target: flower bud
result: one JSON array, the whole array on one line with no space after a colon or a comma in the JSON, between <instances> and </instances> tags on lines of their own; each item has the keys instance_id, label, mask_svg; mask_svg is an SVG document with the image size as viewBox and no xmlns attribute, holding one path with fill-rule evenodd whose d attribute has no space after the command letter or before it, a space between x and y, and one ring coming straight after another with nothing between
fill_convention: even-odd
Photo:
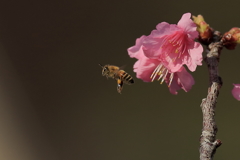
<instances>
[{"instance_id":1,"label":"flower bud","mask_svg":"<svg viewBox=\"0 0 240 160\"><path fill-rule=\"evenodd\" d=\"M236 43L240 43L240 33L237 33L233 35L233 39L236 40Z\"/></svg>"},{"instance_id":2,"label":"flower bud","mask_svg":"<svg viewBox=\"0 0 240 160\"><path fill-rule=\"evenodd\" d=\"M194 22L197 26L197 30L199 33L199 40L202 42L209 43L210 39L211 39L213 34L213 29L209 26L210 25L206 23L202 15L198 15L196 18L196 16L192 16Z\"/></svg>"},{"instance_id":3,"label":"flower bud","mask_svg":"<svg viewBox=\"0 0 240 160\"><path fill-rule=\"evenodd\" d=\"M231 29L223 35L222 42L223 40L223 45L228 49L232 50L233 48L234 50L238 42L239 44L240 42L240 28L235 27Z\"/></svg>"},{"instance_id":4,"label":"flower bud","mask_svg":"<svg viewBox=\"0 0 240 160\"><path fill-rule=\"evenodd\" d=\"M233 84L234 86L233 90L232 88L232 93L233 97L239 101L240 101L240 84Z\"/></svg>"},{"instance_id":5,"label":"flower bud","mask_svg":"<svg viewBox=\"0 0 240 160\"><path fill-rule=\"evenodd\" d=\"M239 33L240 32L240 28L234 27L227 32L231 34Z\"/></svg>"}]
</instances>

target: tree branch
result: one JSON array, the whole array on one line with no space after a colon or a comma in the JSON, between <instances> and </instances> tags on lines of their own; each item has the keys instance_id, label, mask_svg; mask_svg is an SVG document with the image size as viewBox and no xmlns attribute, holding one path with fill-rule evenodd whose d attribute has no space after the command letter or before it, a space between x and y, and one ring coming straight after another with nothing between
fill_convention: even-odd
<instances>
[{"instance_id":1,"label":"tree branch","mask_svg":"<svg viewBox=\"0 0 240 160\"><path fill-rule=\"evenodd\" d=\"M212 160L217 148L222 144L220 140L216 139L217 130L217 126L214 118L215 114L215 110L217 101L217 98L219 94L219 91L222 85L222 80L218 73L218 66L220 55L220 53L223 47L221 39L221 36L219 32L215 31L214 33L213 40L208 46L207 57L206 55L205 62L207 63L209 75L209 85L207 98L202 99L201 107L203 115L203 124L202 133L200 139L200 150L199 148L200 156L200 160Z\"/></svg>"}]
</instances>

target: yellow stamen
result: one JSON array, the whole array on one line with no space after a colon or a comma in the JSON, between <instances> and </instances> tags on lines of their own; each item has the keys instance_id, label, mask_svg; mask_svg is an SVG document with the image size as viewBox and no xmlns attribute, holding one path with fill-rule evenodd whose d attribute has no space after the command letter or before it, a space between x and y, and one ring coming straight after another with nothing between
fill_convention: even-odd
<instances>
[{"instance_id":1,"label":"yellow stamen","mask_svg":"<svg viewBox=\"0 0 240 160\"><path fill-rule=\"evenodd\" d=\"M174 73L171 73L170 78L170 82L169 82L168 86L169 88L171 84L174 76Z\"/></svg>"},{"instance_id":2,"label":"yellow stamen","mask_svg":"<svg viewBox=\"0 0 240 160\"><path fill-rule=\"evenodd\" d=\"M162 84L166 77L168 73L168 70L166 70L164 77L163 77L161 82L159 83Z\"/></svg>"},{"instance_id":3,"label":"yellow stamen","mask_svg":"<svg viewBox=\"0 0 240 160\"><path fill-rule=\"evenodd\" d=\"M160 75L158 79L158 81L163 77L164 73L164 72L166 69L167 68L163 68Z\"/></svg>"},{"instance_id":4,"label":"yellow stamen","mask_svg":"<svg viewBox=\"0 0 240 160\"><path fill-rule=\"evenodd\" d=\"M153 82L155 78L159 73L160 70L161 72L162 65L163 64L159 65L158 65L152 74L150 78L152 78L152 82Z\"/></svg>"},{"instance_id":5,"label":"yellow stamen","mask_svg":"<svg viewBox=\"0 0 240 160\"><path fill-rule=\"evenodd\" d=\"M152 74L150 78L152 78L158 68L159 67L156 67Z\"/></svg>"}]
</instances>

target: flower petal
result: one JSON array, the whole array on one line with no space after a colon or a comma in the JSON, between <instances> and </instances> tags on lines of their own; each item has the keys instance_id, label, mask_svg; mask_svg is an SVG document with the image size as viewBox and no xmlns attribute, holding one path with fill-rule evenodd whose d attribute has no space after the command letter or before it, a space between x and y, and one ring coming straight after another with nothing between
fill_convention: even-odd
<instances>
[{"instance_id":1,"label":"flower petal","mask_svg":"<svg viewBox=\"0 0 240 160\"><path fill-rule=\"evenodd\" d=\"M179 30L181 30L181 28L180 28L175 24L169 24L166 22L161 22L163 23L159 23L156 27L157 30L153 30L151 33L151 36L154 38L161 38L163 36L173 34L173 32L175 32Z\"/></svg>"},{"instance_id":2,"label":"flower petal","mask_svg":"<svg viewBox=\"0 0 240 160\"><path fill-rule=\"evenodd\" d=\"M143 47L144 55L149 58L154 59L158 59L160 58L161 50L162 42L161 44L162 39L153 38L148 36L143 42Z\"/></svg>"},{"instance_id":3,"label":"flower petal","mask_svg":"<svg viewBox=\"0 0 240 160\"><path fill-rule=\"evenodd\" d=\"M170 72L177 72L183 65L183 60L179 58L176 58L175 61L171 60L175 57L170 56L172 55L170 53L169 55L163 58L162 59L162 63L165 64L163 65L167 67Z\"/></svg>"},{"instance_id":4,"label":"flower petal","mask_svg":"<svg viewBox=\"0 0 240 160\"><path fill-rule=\"evenodd\" d=\"M136 39L136 43L135 46L133 46L127 49L128 53L131 58L135 58L140 59L143 55L145 58L142 48L142 44L143 40L147 37L144 35L142 36L141 37Z\"/></svg>"},{"instance_id":5,"label":"flower petal","mask_svg":"<svg viewBox=\"0 0 240 160\"><path fill-rule=\"evenodd\" d=\"M169 89L172 94L177 94L177 90L182 89L186 92L190 91L190 90L195 83L194 79L190 73L186 71L187 70L183 67L182 67L180 72L176 72L174 76L174 78L171 85L170 85Z\"/></svg>"},{"instance_id":6,"label":"flower petal","mask_svg":"<svg viewBox=\"0 0 240 160\"><path fill-rule=\"evenodd\" d=\"M181 87L176 78L174 76L174 79L173 79L171 84L169 88L170 93L175 94L173 95L177 95L179 93L176 91L181 89Z\"/></svg>"},{"instance_id":7,"label":"flower petal","mask_svg":"<svg viewBox=\"0 0 240 160\"><path fill-rule=\"evenodd\" d=\"M134 71L135 72L137 73L140 63L140 61L139 59L137 62L136 61L133 67Z\"/></svg>"},{"instance_id":8,"label":"flower petal","mask_svg":"<svg viewBox=\"0 0 240 160\"><path fill-rule=\"evenodd\" d=\"M179 26L185 30L186 33L187 31L187 33L189 37L189 38L194 39L198 37L197 27L195 23L190 19L191 17L191 13L186 13L184 14L183 14L182 18L179 20L178 25Z\"/></svg>"},{"instance_id":9,"label":"flower petal","mask_svg":"<svg viewBox=\"0 0 240 160\"><path fill-rule=\"evenodd\" d=\"M159 61L154 59L143 58L139 60L135 63L134 68L134 72L136 72L136 77L143 80L143 81L147 82L151 82L151 78L150 77L155 68L159 65L160 62Z\"/></svg>"},{"instance_id":10,"label":"flower petal","mask_svg":"<svg viewBox=\"0 0 240 160\"><path fill-rule=\"evenodd\" d=\"M187 92L190 91L190 90L195 83L194 79L190 73L186 71L187 70L183 67L182 66L182 70L181 72L177 72L178 77L180 82L182 86L182 89Z\"/></svg>"},{"instance_id":11,"label":"flower petal","mask_svg":"<svg viewBox=\"0 0 240 160\"><path fill-rule=\"evenodd\" d=\"M196 70L197 65L202 65L202 61L203 57L202 56L203 48L201 44L197 42L194 42L194 47L191 49L189 49L190 60L184 63L188 66L188 67L191 72L192 70L192 72Z\"/></svg>"},{"instance_id":12,"label":"flower petal","mask_svg":"<svg viewBox=\"0 0 240 160\"><path fill-rule=\"evenodd\" d=\"M170 35L173 34L177 31L181 30L177 25L173 24L171 24L171 25L165 22L161 22L163 23L160 23L156 26L157 30L153 30L150 35L145 38L143 42L143 48L145 56L149 58L158 59L160 58L160 55L162 51L161 48L164 43L167 40L164 38L166 35Z\"/></svg>"}]
</instances>

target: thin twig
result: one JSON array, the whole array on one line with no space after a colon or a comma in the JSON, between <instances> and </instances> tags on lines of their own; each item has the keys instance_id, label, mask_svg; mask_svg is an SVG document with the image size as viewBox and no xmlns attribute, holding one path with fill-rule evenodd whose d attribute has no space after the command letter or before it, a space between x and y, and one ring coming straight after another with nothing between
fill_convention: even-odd
<instances>
[{"instance_id":1,"label":"thin twig","mask_svg":"<svg viewBox=\"0 0 240 160\"><path fill-rule=\"evenodd\" d=\"M209 80L210 84L209 85L207 98L202 99L201 107L203 114L203 124L202 133L200 139L200 150L199 148L200 156L200 160L212 160L217 148L223 143L220 140L216 139L217 130L217 126L214 118L215 114L215 110L217 101L217 98L219 94L219 91L222 85L222 80L218 73L218 66L220 55L220 53L223 47L221 40L221 36L219 32L216 31L214 34L213 42L210 44L208 46L209 51L206 56L205 61L207 63L209 74Z\"/></svg>"}]
</instances>

